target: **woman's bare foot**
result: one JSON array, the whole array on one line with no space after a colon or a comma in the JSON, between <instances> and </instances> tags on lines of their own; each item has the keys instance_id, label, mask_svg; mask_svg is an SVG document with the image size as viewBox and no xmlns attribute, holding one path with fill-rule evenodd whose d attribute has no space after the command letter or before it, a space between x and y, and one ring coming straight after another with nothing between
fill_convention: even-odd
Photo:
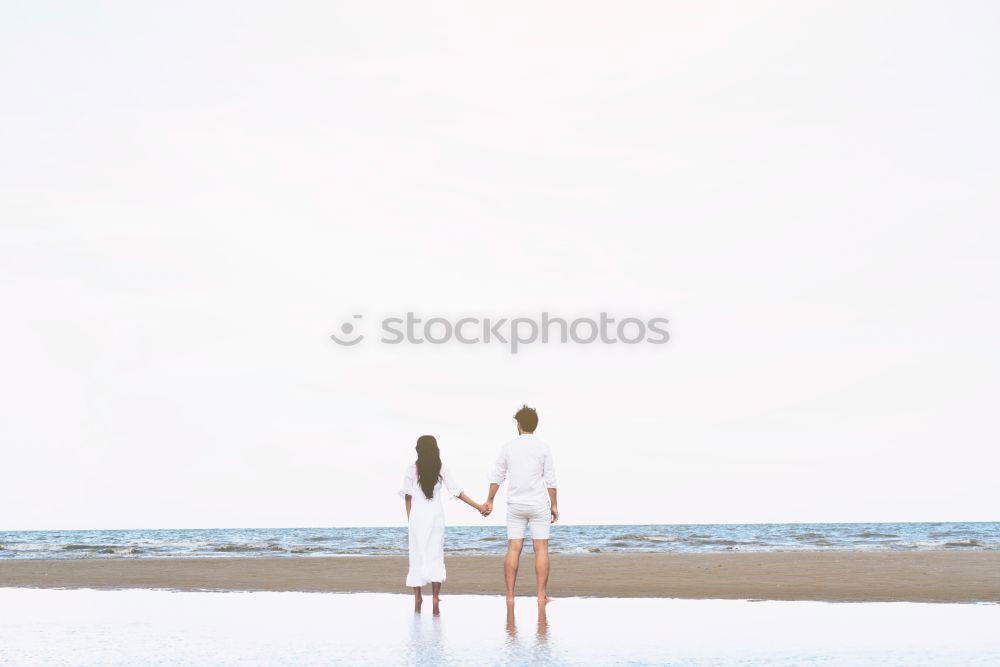
<instances>
[{"instance_id":1,"label":"woman's bare foot","mask_svg":"<svg viewBox=\"0 0 1000 667\"><path fill-rule=\"evenodd\" d=\"M549 597L544 592L538 595L538 604L543 605L548 604L553 599Z\"/></svg>"},{"instance_id":2,"label":"woman's bare foot","mask_svg":"<svg viewBox=\"0 0 1000 667\"><path fill-rule=\"evenodd\" d=\"M440 610L439 605L440 601L438 597L433 597L433 604L432 613L435 615L440 615Z\"/></svg>"},{"instance_id":3,"label":"woman's bare foot","mask_svg":"<svg viewBox=\"0 0 1000 667\"><path fill-rule=\"evenodd\" d=\"M414 599L415 603L414 610L416 612L420 612L422 605L422 593L420 589L415 587L414 590Z\"/></svg>"}]
</instances>

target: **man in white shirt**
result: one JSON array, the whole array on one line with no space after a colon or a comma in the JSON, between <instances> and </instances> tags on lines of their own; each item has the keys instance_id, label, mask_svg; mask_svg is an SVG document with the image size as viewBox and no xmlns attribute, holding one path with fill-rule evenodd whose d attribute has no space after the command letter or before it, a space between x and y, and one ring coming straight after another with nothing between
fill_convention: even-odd
<instances>
[{"instance_id":1,"label":"man in white shirt","mask_svg":"<svg viewBox=\"0 0 1000 667\"><path fill-rule=\"evenodd\" d=\"M492 510L493 501L501 483L508 481L507 502L508 506L507 519L508 549L504 563L507 603L513 604L517 573L526 530L530 523L535 559L538 600L542 604L548 601L546 587L550 569L548 549L549 524L558 520L556 480L552 455L549 446L533 435L538 423L538 415L534 409L525 405L513 416L517 422L518 437L503 445L496 461L483 514L488 515Z\"/></svg>"}]
</instances>

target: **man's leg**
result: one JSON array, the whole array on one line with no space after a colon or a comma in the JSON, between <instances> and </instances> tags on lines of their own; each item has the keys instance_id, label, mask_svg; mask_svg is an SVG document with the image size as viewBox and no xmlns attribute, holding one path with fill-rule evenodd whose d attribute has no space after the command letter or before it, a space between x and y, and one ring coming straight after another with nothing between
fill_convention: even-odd
<instances>
[{"instance_id":1,"label":"man's leg","mask_svg":"<svg viewBox=\"0 0 1000 667\"><path fill-rule=\"evenodd\" d=\"M507 552L504 562L504 572L506 587L507 602L513 602L520 556L523 546L523 538L519 539L509 539Z\"/></svg>"},{"instance_id":2,"label":"man's leg","mask_svg":"<svg viewBox=\"0 0 1000 667\"><path fill-rule=\"evenodd\" d=\"M549 539L534 539L533 542L537 588L538 602L548 602L546 590L550 570L549 557Z\"/></svg>"}]
</instances>

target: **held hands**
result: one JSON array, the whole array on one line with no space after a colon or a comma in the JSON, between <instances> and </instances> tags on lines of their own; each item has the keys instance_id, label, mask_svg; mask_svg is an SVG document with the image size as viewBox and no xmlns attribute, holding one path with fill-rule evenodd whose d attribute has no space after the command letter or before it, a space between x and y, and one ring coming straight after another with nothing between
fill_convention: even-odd
<instances>
[{"instance_id":1,"label":"held hands","mask_svg":"<svg viewBox=\"0 0 1000 667\"><path fill-rule=\"evenodd\" d=\"M463 492L457 497L467 504L472 507L484 517L489 515L492 511L492 500L488 500L483 505L476 502L466 494ZM407 508L409 511L409 496L407 496Z\"/></svg>"}]
</instances>

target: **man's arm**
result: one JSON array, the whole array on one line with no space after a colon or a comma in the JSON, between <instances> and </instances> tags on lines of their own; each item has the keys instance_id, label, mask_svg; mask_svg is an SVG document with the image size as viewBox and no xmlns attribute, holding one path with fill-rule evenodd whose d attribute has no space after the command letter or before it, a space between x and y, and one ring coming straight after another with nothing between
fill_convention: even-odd
<instances>
[{"instance_id":1,"label":"man's arm","mask_svg":"<svg viewBox=\"0 0 1000 667\"><path fill-rule=\"evenodd\" d=\"M547 489L550 500L551 512L552 517L550 522L554 523L558 520L559 514L557 504L557 485L553 458L550 450L547 447L543 463L543 476Z\"/></svg>"},{"instance_id":2,"label":"man's arm","mask_svg":"<svg viewBox=\"0 0 1000 667\"><path fill-rule=\"evenodd\" d=\"M493 504L494 498L499 489L499 484L495 483L491 483L488 492L488 496L486 501L483 506L483 515L487 516L491 513Z\"/></svg>"},{"instance_id":3,"label":"man's arm","mask_svg":"<svg viewBox=\"0 0 1000 667\"><path fill-rule=\"evenodd\" d=\"M483 508L484 508L483 515L487 516L491 513L494 499L500 485L505 480L507 472L507 467L506 446L501 449L498 456L490 479L491 483L488 492L488 496Z\"/></svg>"}]
</instances>

